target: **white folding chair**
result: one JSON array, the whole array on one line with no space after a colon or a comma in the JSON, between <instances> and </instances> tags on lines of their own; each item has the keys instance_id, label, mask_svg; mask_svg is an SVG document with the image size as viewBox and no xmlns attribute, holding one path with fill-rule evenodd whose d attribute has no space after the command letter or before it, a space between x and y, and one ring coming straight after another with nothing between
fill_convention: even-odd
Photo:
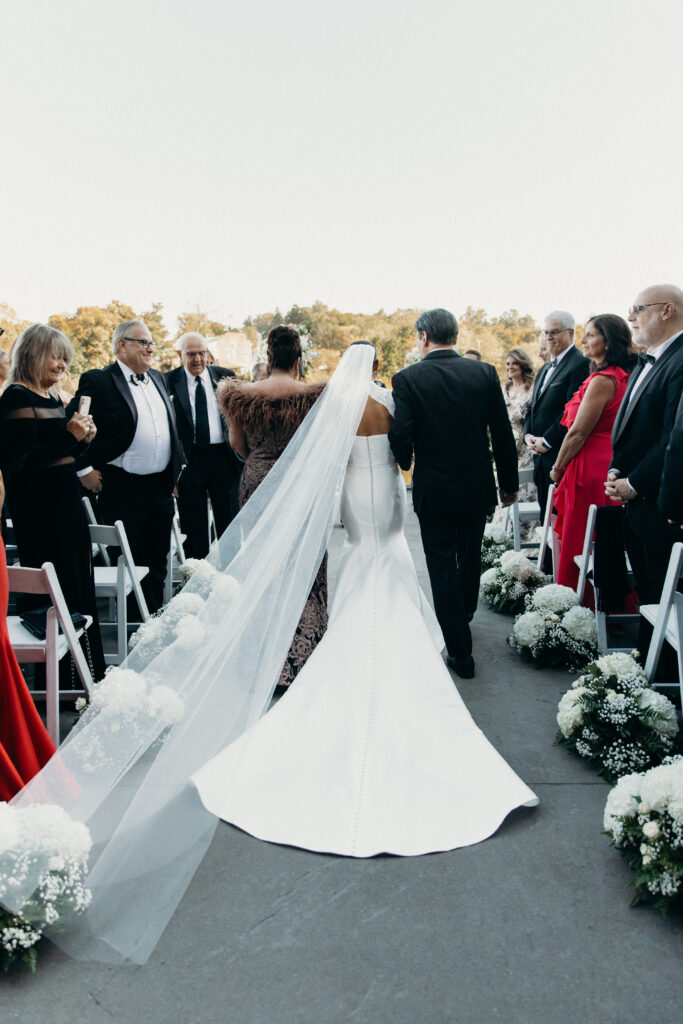
<instances>
[{"instance_id":1,"label":"white folding chair","mask_svg":"<svg viewBox=\"0 0 683 1024\"><path fill-rule=\"evenodd\" d=\"M167 567L164 588L164 600L167 604L173 596L173 590L175 582L180 582L180 576L175 570L186 562L183 544L187 536L181 532L178 511L176 502L171 534L170 548L167 560Z\"/></svg>"},{"instance_id":2,"label":"white folding chair","mask_svg":"<svg viewBox=\"0 0 683 1024\"><path fill-rule=\"evenodd\" d=\"M506 514L504 528L507 530L511 521L512 526L514 550L519 552L522 548L537 547L538 541L522 542L520 523L532 521L541 522L541 511L539 501L516 501L506 509ZM519 479L520 485L533 482L534 469L519 470Z\"/></svg>"},{"instance_id":3,"label":"white folding chair","mask_svg":"<svg viewBox=\"0 0 683 1024\"><path fill-rule=\"evenodd\" d=\"M115 607L116 616L114 621L101 621L101 626L117 626L117 651L113 654L105 654L105 664L119 665L126 657L128 646L127 597L133 593L140 612L141 622L147 621L150 616L140 583L149 574L149 567L134 564L123 522L117 520L114 525L89 524L89 528L91 540L104 554L109 564L94 567L94 579L96 596L109 599L111 609ZM107 551L107 547L117 547L121 552L115 566L111 565L111 560Z\"/></svg>"},{"instance_id":4,"label":"white folding chair","mask_svg":"<svg viewBox=\"0 0 683 1024\"><path fill-rule=\"evenodd\" d=\"M43 594L49 599L51 606L47 612L45 641L38 639L23 625L19 615L8 616L8 628L11 645L19 662L45 664L46 689L32 691L32 697L45 697L47 713L47 731L57 747L60 741L59 707L61 699L72 701L79 696L88 696L94 682L79 643L80 638L93 621L91 616L86 616L86 627L75 630L53 564L47 561L40 569L15 566L8 566L9 590L14 593L38 595ZM83 690L70 690L60 694L59 685L59 661L70 651L83 686Z\"/></svg>"},{"instance_id":5,"label":"white folding chair","mask_svg":"<svg viewBox=\"0 0 683 1024\"><path fill-rule=\"evenodd\" d=\"M106 566L111 566L111 561L107 551L106 545L102 545L94 543L91 545L93 558L100 557ZM95 526L99 525L94 512L91 501L87 496L83 496L82 501L85 508L88 524Z\"/></svg>"},{"instance_id":6,"label":"white folding chair","mask_svg":"<svg viewBox=\"0 0 683 1024\"><path fill-rule=\"evenodd\" d=\"M593 589L599 651L607 653L623 652L628 653L633 649L633 643L623 647L611 645L608 638L608 623L612 624L634 622L639 614L619 612L609 614L599 609L599 596L594 579L594 539L598 507L591 503L588 513L582 553L573 558L579 570L579 576L576 591L579 602L583 603L586 584L589 583ZM624 553L629 581L633 583L633 576L628 556Z\"/></svg>"},{"instance_id":7,"label":"white folding chair","mask_svg":"<svg viewBox=\"0 0 683 1024\"><path fill-rule=\"evenodd\" d=\"M650 684L657 689L674 690L679 687L683 707L683 655L682 651L683 631L683 594L677 593L677 587L683 572L683 543L679 542L673 546L659 605L640 605L640 613L654 628L645 664L645 672ZM678 684L662 684L653 682L663 645L665 641L673 647L677 655L678 672L679 680Z\"/></svg>"},{"instance_id":8,"label":"white folding chair","mask_svg":"<svg viewBox=\"0 0 683 1024\"><path fill-rule=\"evenodd\" d=\"M8 518L5 522L7 530L7 542L5 545L6 563L9 565L19 562L18 548L14 542L14 532L12 520Z\"/></svg>"},{"instance_id":9,"label":"white folding chair","mask_svg":"<svg viewBox=\"0 0 683 1024\"><path fill-rule=\"evenodd\" d=\"M547 503L543 523L541 539L537 561L537 570L542 571L545 554L548 547L550 544L552 559L552 573L553 581L556 581L557 575L557 567L559 560L559 542L556 534L553 528L554 523L557 517L553 510L553 500L555 485L551 483L548 493Z\"/></svg>"}]
</instances>

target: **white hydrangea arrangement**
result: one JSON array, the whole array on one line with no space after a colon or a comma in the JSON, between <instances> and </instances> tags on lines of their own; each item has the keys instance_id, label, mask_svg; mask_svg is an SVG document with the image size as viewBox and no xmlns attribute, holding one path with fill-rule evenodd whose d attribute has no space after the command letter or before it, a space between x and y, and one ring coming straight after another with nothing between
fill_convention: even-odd
<instances>
[{"instance_id":1,"label":"white hydrangea arrangement","mask_svg":"<svg viewBox=\"0 0 683 1024\"><path fill-rule=\"evenodd\" d=\"M683 895L683 756L667 757L661 764L642 773L635 773L623 776L608 796L604 816L604 829L614 845L623 855L633 870L632 885L635 891L634 904L644 898L651 898L663 913L674 900L680 900Z\"/></svg>"},{"instance_id":2,"label":"white hydrangea arrangement","mask_svg":"<svg viewBox=\"0 0 683 1024\"><path fill-rule=\"evenodd\" d=\"M193 589L205 597L207 596L215 579L219 574L217 569L206 559L187 558L184 563L180 566L180 575L184 585L188 580L193 579Z\"/></svg>"},{"instance_id":3,"label":"white hydrangea arrangement","mask_svg":"<svg viewBox=\"0 0 683 1024\"><path fill-rule=\"evenodd\" d=\"M598 656L597 631L594 614L590 610L580 606L575 592L570 588L556 584L550 584L541 587L525 599L526 611L517 617L508 640L511 646L525 658L535 663L536 667L549 666L564 667L572 671L578 671Z\"/></svg>"},{"instance_id":4,"label":"white hydrangea arrangement","mask_svg":"<svg viewBox=\"0 0 683 1024\"><path fill-rule=\"evenodd\" d=\"M513 549L513 541L506 533L503 527L495 524L490 523L486 525L482 541L481 552L481 570L484 572L495 565L502 554L505 552Z\"/></svg>"},{"instance_id":5,"label":"white hydrangea arrangement","mask_svg":"<svg viewBox=\"0 0 683 1024\"><path fill-rule=\"evenodd\" d=\"M667 698L649 687L644 672L632 653L607 654L591 664L559 701L557 718L558 726L557 742L596 765L600 773L611 782L626 774L644 770L659 763L671 752L678 727L675 707Z\"/></svg>"},{"instance_id":6,"label":"white hydrangea arrangement","mask_svg":"<svg viewBox=\"0 0 683 1024\"><path fill-rule=\"evenodd\" d=\"M495 564L483 573L480 580L480 598L495 611L516 614L523 610L526 598L540 587L550 583L550 578L538 570L526 556L514 550L509 550L500 555Z\"/></svg>"},{"instance_id":7,"label":"white hydrangea arrangement","mask_svg":"<svg viewBox=\"0 0 683 1024\"><path fill-rule=\"evenodd\" d=\"M0 903L15 905L13 894L23 886L30 874L38 878L37 888L16 913L0 907L0 964L6 972L13 963L24 963L34 973L37 961L36 944L47 926L59 929L65 916L83 912L89 906L91 894L84 884L92 841L88 827L75 821L60 806L39 804L20 808L0 802Z\"/></svg>"},{"instance_id":8,"label":"white hydrangea arrangement","mask_svg":"<svg viewBox=\"0 0 683 1024\"><path fill-rule=\"evenodd\" d=\"M176 638L176 627L180 620L187 616L197 616L204 608L204 599L199 593L187 593L183 591L172 598L170 602L155 615L142 624L130 640L130 647L138 649L138 654L143 653L150 658L159 653L171 644Z\"/></svg>"}]
</instances>

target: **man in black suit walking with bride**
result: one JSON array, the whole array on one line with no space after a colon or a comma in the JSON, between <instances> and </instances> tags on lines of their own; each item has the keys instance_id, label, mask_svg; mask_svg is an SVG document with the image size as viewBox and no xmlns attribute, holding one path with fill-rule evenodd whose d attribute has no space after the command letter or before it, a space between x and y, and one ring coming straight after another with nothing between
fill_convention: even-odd
<instances>
[{"instance_id":1,"label":"man in black suit walking with bride","mask_svg":"<svg viewBox=\"0 0 683 1024\"><path fill-rule=\"evenodd\" d=\"M496 487L489 451L488 432L491 438L502 506L513 503L519 486L516 447L500 384L493 365L463 358L455 351L458 329L456 318L443 308L422 313L415 325L422 360L396 373L392 382L396 416L388 438L400 468L410 470L414 452L413 503L418 517L437 617L441 627L448 655L447 663L462 679L474 676L470 622L477 605L480 570L480 548L487 516L497 504Z\"/></svg>"}]
</instances>

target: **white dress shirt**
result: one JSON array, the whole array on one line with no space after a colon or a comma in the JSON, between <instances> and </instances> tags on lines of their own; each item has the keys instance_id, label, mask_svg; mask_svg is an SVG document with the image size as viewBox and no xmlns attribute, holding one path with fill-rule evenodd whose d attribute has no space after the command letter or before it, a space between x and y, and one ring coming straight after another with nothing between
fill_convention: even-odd
<instances>
[{"instance_id":1,"label":"white dress shirt","mask_svg":"<svg viewBox=\"0 0 683 1024\"><path fill-rule=\"evenodd\" d=\"M186 376L193 421L196 431L196 416L195 409L197 380L201 378L206 397L210 434L210 444L224 443L223 425L216 397L208 368L204 369L200 375L196 376L192 374L184 367Z\"/></svg>"},{"instance_id":2,"label":"white dress shirt","mask_svg":"<svg viewBox=\"0 0 683 1024\"><path fill-rule=\"evenodd\" d=\"M654 366L654 364L646 363L643 367L634 384L629 396L629 406ZM677 332L658 347L652 350L648 349L648 353L656 360L660 358L678 336L681 332Z\"/></svg>"},{"instance_id":3,"label":"white dress shirt","mask_svg":"<svg viewBox=\"0 0 683 1024\"><path fill-rule=\"evenodd\" d=\"M134 371L117 359L117 363L124 376L136 406L138 418L135 434L129 448L109 463L132 474L143 475L162 472L167 466L171 458L171 439L170 428L166 406L156 386L151 378L145 383L133 384L130 378Z\"/></svg>"}]
</instances>

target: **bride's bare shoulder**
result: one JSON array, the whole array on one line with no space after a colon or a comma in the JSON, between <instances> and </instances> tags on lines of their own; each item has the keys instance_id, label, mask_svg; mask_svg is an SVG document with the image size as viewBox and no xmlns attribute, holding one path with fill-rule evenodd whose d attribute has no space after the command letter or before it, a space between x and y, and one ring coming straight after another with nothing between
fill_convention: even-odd
<instances>
[{"instance_id":1,"label":"bride's bare shoulder","mask_svg":"<svg viewBox=\"0 0 683 1024\"><path fill-rule=\"evenodd\" d=\"M371 395L366 400L366 405L357 430L357 436L371 436L375 435L388 434L394 419L386 406Z\"/></svg>"}]
</instances>

